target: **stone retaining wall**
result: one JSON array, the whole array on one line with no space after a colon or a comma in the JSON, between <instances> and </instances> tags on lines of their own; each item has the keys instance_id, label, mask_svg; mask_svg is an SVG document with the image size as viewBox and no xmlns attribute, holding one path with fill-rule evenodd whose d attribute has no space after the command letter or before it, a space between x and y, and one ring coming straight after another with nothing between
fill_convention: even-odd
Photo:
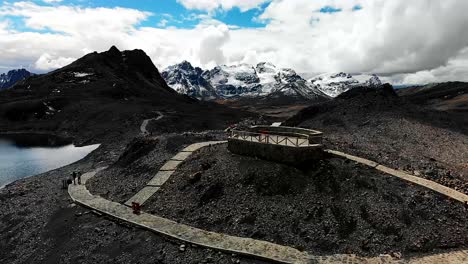
<instances>
[{"instance_id":1,"label":"stone retaining wall","mask_svg":"<svg viewBox=\"0 0 468 264\"><path fill-rule=\"evenodd\" d=\"M233 153L248 156L255 157L263 159L287 164L295 166L312 160L321 159L324 153L321 145L313 145L304 147L300 147L280 145L262 143L242 140L230 138L228 141L228 150Z\"/></svg>"}]
</instances>

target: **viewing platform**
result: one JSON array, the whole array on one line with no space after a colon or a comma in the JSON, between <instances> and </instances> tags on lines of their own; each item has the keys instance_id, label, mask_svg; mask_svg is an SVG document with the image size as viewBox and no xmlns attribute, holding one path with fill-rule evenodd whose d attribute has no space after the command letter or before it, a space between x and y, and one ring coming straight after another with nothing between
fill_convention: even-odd
<instances>
[{"instance_id":1,"label":"viewing platform","mask_svg":"<svg viewBox=\"0 0 468 264\"><path fill-rule=\"evenodd\" d=\"M323 133L319 131L303 128L279 126L253 126L246 130L232 130L228 140L228 149L233 153L241 155L251 156L267 160L284 163L292 165L297 165L312 160L321 159L323 155L322 143L323 137Z\"/></svg>"}]
</instances>

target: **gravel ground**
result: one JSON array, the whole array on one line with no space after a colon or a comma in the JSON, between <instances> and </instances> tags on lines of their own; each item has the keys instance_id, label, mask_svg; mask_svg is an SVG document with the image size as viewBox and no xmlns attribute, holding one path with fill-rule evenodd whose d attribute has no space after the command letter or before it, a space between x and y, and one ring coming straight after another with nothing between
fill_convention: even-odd
<instances>
[{"instance_id":1,"label":"gravel ground","mask_svg":"<svg viewBox=\"0 0 468 264\"><path fill-rule=\"evenodd\" d=\"M351 91L342 95L336 100L309 107L287 121L287 125L316 129L324 132L324 143L326 147L346 152L370 159L393 168L405 170L415 175L429 179L468 194L468 127L466 121L466 115L462 112L446 112L438 111L419 105L415 105L387 90L371 89L367 91Z\"/></svg>"},{"instance_id":2,"label":"gravel ground","mask_svg":"<svg viewBox=\"0 0 468 264\"><path fill-rule=\"evenodd\" d=\"M87 171L113 162L124 147L114 146L110 148L102 147L83 160L68 166L36 176L20 180L0 190L0 248L0 263L16 264L23 263L49 263L53 264L60 263L177 263L261 263L265 262L187 245L183 246L177 241L172 241L154 233L103 216L99 216L84 208L73 204L66 190L61 189L61 179L68 176L70 171L76 170Z\"/></svg>"},{"instance_id":3,"label":"gravel ground","mask_svg":"<svg viewBox=\"0 0 468 264\"><path fill-rule=\"evenodd\" d=\"M323 120L317 121L308 120L300 125L304 127L312 127L321 130L325 133L324 143L327 148L334 149L370 159L393 168L404 170L417 176L423 177L468 194L468 137L461 133L420 123L410 119L403 118L397 118L381 115L378 120L373 120L363 126L348 124L342 126L338 125L332 126L328 124L324 125Z\"/></svg>"},{"instance_id":4,"label":"gravel ground","mask_svg":"<svg viewBox=\"0 0 468 264\"><path fill-rule=\"evenodd\" d=\"M418 186L412 186L398 179L349 161L331 157L321 162L299 169L280 164L232 154L227 151L226 145L203 149L190 157L178 170L160 191L145 204L144 210L184 223L208 230L264 240L291 246L318 254L351 253L367 256L399 252L408 255L427 253L445 249L464 248L468 247L468 211L462 204L448 200L444 197Z\"/></svg>"},{"instance_id":5,"label":"gravel ground","mask_svg":"<svg viewBox=\"0 0 468 264\"><path fill-rule=\"evenodd\" d=\"M158 136L149 138L139 137L131 141L122 152L117 161L88 181L87 186L91 193L99 195L107 199L121 203L125 202L144 187L155 175L159 169L167 161L188 145L199 142L225 139L225 134L220 131L210 131L199 133L163 134Z\"/></svg>"}]
</instances>

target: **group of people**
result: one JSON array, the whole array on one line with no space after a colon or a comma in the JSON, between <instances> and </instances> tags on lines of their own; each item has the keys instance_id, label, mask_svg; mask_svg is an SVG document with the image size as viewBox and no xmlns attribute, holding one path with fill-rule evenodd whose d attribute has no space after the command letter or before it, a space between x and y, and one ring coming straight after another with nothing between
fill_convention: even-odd
<instances>
[{"instance_id":1,"label":"group of people","mask_svg":"<svg viewBox=\"0 0 468 264\"><path fill-rule=\"evenodd\" d=\"M70 171L71 180L70 178L66 179L62 179L62 187L63 189L67 189L69 185L73 183L75 186L78 182L79 185L81 185L81 176L82 176L80 171L72 171L71 173Z\"/></svg>"},{"instance_id":2,"label":"group of people","mask_svg":"<svg viewBox=\"0 0 468 264\"><path fill-rule=\"evenodd\" d=\"M72 178L73 183L75 186L77 181L80 186L81 182L81 172L79 171L74 171L70 173Z\"/></svg>"}]
</instances>

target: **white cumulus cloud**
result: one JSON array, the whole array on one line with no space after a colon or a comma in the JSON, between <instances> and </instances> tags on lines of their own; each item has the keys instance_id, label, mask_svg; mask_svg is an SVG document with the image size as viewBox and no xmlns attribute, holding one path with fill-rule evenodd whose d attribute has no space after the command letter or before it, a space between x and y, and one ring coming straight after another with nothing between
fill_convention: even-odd
<instances>
[{"instance_id":1,"label":"white cumulus cloud","mask_svg":"<svg viewBox=\"0 0 468 264\"><path fill-rule=\"evenodd\" d=\"M43 53L38 59L35 63L35 67L40 70L51 70L63 67L69 64L75 60L74 58L58 56L56 55L54 56L47 53Z\"/></svg>"},{"instance_id":2,"label":"white cumulus cloud","mask_svg":"<svg viewBox=\"0 0 468 264\"><path fill-rule=\"evenodd\" d=\"M0 18L0 66L15 68L20 65L30 65L31 70L44 71L58 67L91 51L104 51L114 44L121 49L144 49L159 68L187 60L198 66L208 67L216 64L253 63L269 61L281 67L290 67L299 72L316 73L343 71L354 73L376 73L395 83L419 83L454 80L468 81L468 18L465 13L468 8L468 1L452 0L437 1L429 0L293 0L250 1L230 0L177 0L189 9L205 10L206 14L196 15L203 20L194 28L156 27L139 27L140 23L153 14L144 11L127 8L89 8L59 4L52 7L30 2L0 3L0 16L19 17L30 30L16 31L12 24ZM211 17L210 12L221 9L228 10L237 7L244 11L254 8L265 2L271 2L255 19L267 24L262 28L244 28L226 24ZM342 10L334 13L322 13L317 11L327 6ZM358 4L362 9L352 10ZM164 27L162 19L158 27Z\"/></svg>"},{"instance_id":3,"label":"white cumulus cloud","mask_svg":"<svg viewBox=\"0 0 468 264\"><path fill-rule=\"evenodd\" d=\"M226 61L222 48L222 47L229 39L229 28L225 25L220 25L218 26L209 26L203 30L203 35L202 39L200 43L200 48L199 55L201 64L206 65L211 63L217 65L225 63Z\"/></svg>"}]
</instances>

